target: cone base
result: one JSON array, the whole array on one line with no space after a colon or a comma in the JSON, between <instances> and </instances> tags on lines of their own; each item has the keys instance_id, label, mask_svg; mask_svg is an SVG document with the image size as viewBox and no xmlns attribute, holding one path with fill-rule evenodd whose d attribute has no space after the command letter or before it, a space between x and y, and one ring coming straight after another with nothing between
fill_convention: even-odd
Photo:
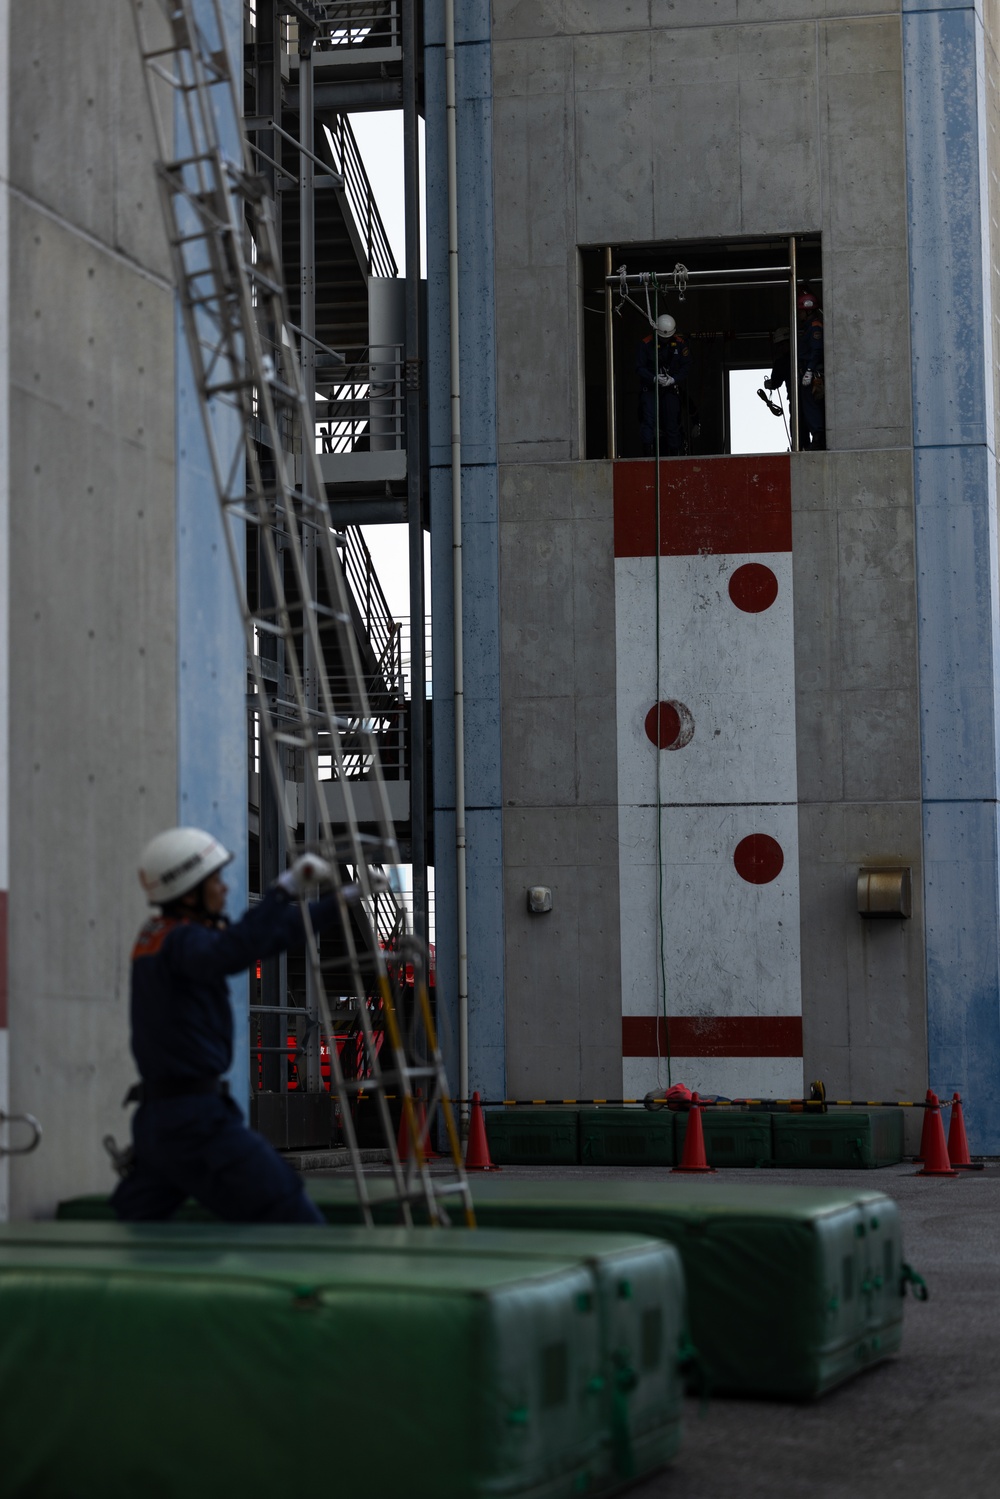
<instances>
[{"instance_id":1,"label":"cone base","mask_svg":"<svg viewBox=\"0 0 1000 1499\"><path fill-rule=\"evenodd\" d=\"M670 1169L672 1174L682 1173L685 1174L715 1174L716 1169L710 1166L688 1165L690 1166L680 1165Z\"/></svg>"},{"instance_id":2,"label":"cone base","mask_svg":"<svg viewBox=\"0 0 1000 1499\"><path fill-rule=\"evenodd\" d=\"M953 1164L955 1169L959 1171L981 1171L985 1169L985 1162L971 1163L967 1163L957 1162Z\"/></svg>"},{"instance_id":3,"label":"cone base","mask_svg":"<svg viewBox=\"0 0 1000 1499\"><path fill-rule=\"evenodd\" d=\"M941 1169L937 1170L929 1169L924 1169L913 1174L916 1176L939 1177L958 1177L961 1173L956 1169Z\"/></svg>"},{"instance_id":4,"label":"cone base","mask_svg":"<svg viewBox=\"0 0 1000 1499\"><path fill-rule=\"evenodd\" d=\"M465 1172L470 1172L501 1171L503 1168L494 1164L472 1165L465 1163Z\"/></svg>"}]
</instances>

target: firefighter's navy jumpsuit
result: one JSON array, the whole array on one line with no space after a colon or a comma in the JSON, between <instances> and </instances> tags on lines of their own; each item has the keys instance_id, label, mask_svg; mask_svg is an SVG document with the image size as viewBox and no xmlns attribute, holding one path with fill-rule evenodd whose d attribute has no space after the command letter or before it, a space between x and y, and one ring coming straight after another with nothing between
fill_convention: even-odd
<instances>
[{"instance_id":1,"label":"firefighter's navy jumpsuit","mask_svg":"<svg viewBox=\"0 0 1000 1499\"><path fill-rule=\"evenodd\" d=\"M825 401L813 395L813 384L816 378L823 376L824 347L822 314L817 313L802 322L799 329L798 362L799 445L802 450L823 450L826 445L825 422ZM781 384L785 385L789 402L790 346L786 344L778 352L765 388L776 391ZM814 378L806 385L801 384L802 378L808 370Z\"/></svg>"},{"instance_id":2,"label":"firefighter's navy jumpsuit","mask_svg":"<svg viewBox=\"0 0 1000 1499\"><path fill-rule=\"evenodd\" d=\"M801 385L803 374L810 370L814 378L822 377L824 368L824 328L822 314L817 311L800 324L798 338L800 445L803 449L826 450L825 401L813 395L813 383Z\"/></svg>"},{"instance_id":3,"label":"firefighter's navy jumpsuit","mask_svg":"<svg viewBox=\"0 0 1000 1499\"><path fill-rule=\"evenodd\" d=\"M638 343L636 365L639 381L639 417L640 439L645 457L655 454L656 430L656 410L658 404L662 456L679 456L683 446L680 418L680 388L687 379L690 371L690 348L681 334L659 339L659 373L671 376L676 384L667 388L657 384L656 341L651 332Z\"/></svg>"},{"instance_id":4,"label":"firefighter's navy jumpsuit","mask_svg":"<svg viewBox=\"0 0 1000 1499\"><path fill-rule=\"evenodd\" d=\"M280 887L274 887L236 923L205 917L153 916L141 931L132 956L131 1043L143 1086L143 1098L133 1120L134 1168L120 1182L111 1200L115 1213L126 1221L158 1220L170 1217L190 1195L224 1220L283 1223L324 1221L291 1166L259 1135L249 1130L220 1080L233 1060L233 1020L226 979L259 959L273 956L305 940L299 907ZM319 931L336 915L336 896L309 905L314 928Z\"/></svg>"}]
</instances>

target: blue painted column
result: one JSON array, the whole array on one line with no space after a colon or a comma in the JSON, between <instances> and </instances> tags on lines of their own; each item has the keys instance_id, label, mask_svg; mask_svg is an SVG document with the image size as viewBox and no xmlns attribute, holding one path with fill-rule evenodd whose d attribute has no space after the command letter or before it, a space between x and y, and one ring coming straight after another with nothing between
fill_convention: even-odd
<instances>
[{"instance_id":1,"label":"blue painted column","mask_svg":"<svg viewBox=\"0 0 1000 1499\"><path fill-rule=\"evenodd\" d=\"M997 529L984 33L980 4L903 0L903 31L906 108L922 759L930 1087L947 1096L957 1088L962 1094L974 1150L1000 1151L1000 846L998 835L998 618Z\"/></svg>"},{"instance_id":2,"label":"blue painted column","mask_svg":"<svg viewBox=\"0 0 1000 1499\"><path fill-rule=\"evenodd\" d=\"M246 649L209 456L179 308L176 317L177 568L178 710L178 822L208 829L236 855L226 872L230 914L241 915L248 898L248 830ZM228 980L234 1015L234 1060L229 1076L234 1095L246 1112L249 1100L249 985L245 974ZM242 40L242 0L223 0L228 45L238 78L241 74ZM239 437L239 417L218 407L212 417L228 451ZM212 12L207 0L199 0L208 25Z\"/></svg>"},{"instance_id":3,"label":"blue painted column","mask_svg":"<svg viewBox=\"0 0 1000 1499\"><path fill-rule=\"evenodd\" d=\"M505 1073L500 714L498 494L496 423L490 11L488 0L463 0L456 6L461 360L465 701L468 871L470 1086L488 1096L503 1094ZM428 328L427 362L432 562L435 880L437 983L449 1077L454 1088L458 1078L457 957L455 898L455 806L448 242L444 32L442 0L426 0L425 17Z\"/></svg>"}]
</instances>

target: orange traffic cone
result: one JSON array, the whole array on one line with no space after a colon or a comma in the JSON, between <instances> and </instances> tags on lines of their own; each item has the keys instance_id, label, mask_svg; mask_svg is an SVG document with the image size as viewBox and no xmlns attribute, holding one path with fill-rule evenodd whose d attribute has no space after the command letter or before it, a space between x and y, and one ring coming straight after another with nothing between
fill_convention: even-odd
<instances>
[{"instance_id":1,"label":"orange traffic cone","mask_svg":"<svg viewBox=\"0 0 1000 1499\"><path fill-rule=\"evenodd\" d=\"M961 1170L980 1170L984 1168L982 1162L975 1163L971 1161L960 1095L957 1091L953 1094L950 1124L947 1143L948 1154L953 1168Z\"/></svg>"},{"instance_id":2,"label":"orange traffic cone","mask_svg":"<svg viewBox=\"0 0 1000 1499\"><path fill-rule=\"evenodd\" d=\"M479 1171L500 1170L491 1161L485 1124L479 1090L473 1093L472 1107L466 1151L465 1166L466 1171Z\"/></svg>"},{"instance_id":3,"label":"orange traffic cone","mask_svg":"<svg viewBox=\"0 0 1000 1499\"><path fill-rule=\"evenodd\" d=\"M427 1124L427 1114L426 1105L422 1095L422 1090L417 1088L415 1106L418 1135L423 1147L424 1160L431 1160L440 1159L439 1153L434 1150L430 1142Z\"/></svg>"},{"instance_id":4,"label":"orange traffic cone","mask_svg":"<svg viewBox=\"0 0 1000 1499\"><path fill-rule=\"evenodd\" d=\"M431 1148L427 1135L426 1105L422 1096L422 1091L419 1087L411 1100L418 1137L422 1145L424 1160L439 1159L438 1154ZM397 1151L400 1161L407 1161L412 1153L410 1135L407 1123L407 1114L404 1106L401 1112L397 1140Z\"/></svg>"},{"instance_id":5,"label":"orange traffic cone","mask_svg":"<svg viewBox=\"0 0 1000 1499\"><path fill-rule=\"evenodd\" d=\"M934 1096L928 1088L925 1096L928 1107L925 1107L919 1151L916 1160L920 1162L926 1161L927 1151L929 1146L931 1130L932 1110L929 1106Z\"/></svg>"},{"instance_id":6,"label":"orange traffic cone","mask_svg":"<svg viewBox=\"0 0 1000 1499\"><path fill-rule=\"evenodd\" d=\"M928 1090L928 1101L930 1106L926 1111L930 1121L927 1131L926 1147L923 1152L923 1168L916 1175L956 1177L960 1174L951 1167L944 1132L937 1095Z\"/></svg>"},{"instance_id":7,"label":"orange traffic cone","mask_svg":"<svg viewBox=\"0 0 1000 1499\"><path fill-rule=\"evenodd\" d=\"M705 1148L702 1120L702 1108L698 1092L694 1092L691 1097L691 1107L688 1113L687 1127L681 1163L673 1168L673 1172L690 1173L713 1173L716 1169L708 1165Z\"/></svg>"},{"instance_id":8,"label":"orange traffic cone","mask_svg":"<svg viewBox=\"0 0 1000 1499\"><path fill-rule=\"evenodd\" d=\"M396 1144L398 1157L401 1162L409 1159L410 1151L410 1135L407 1122L407 1111L405 1107L405 1103L401 1103L400 1117Z\"/></svg>"}]
</instances>

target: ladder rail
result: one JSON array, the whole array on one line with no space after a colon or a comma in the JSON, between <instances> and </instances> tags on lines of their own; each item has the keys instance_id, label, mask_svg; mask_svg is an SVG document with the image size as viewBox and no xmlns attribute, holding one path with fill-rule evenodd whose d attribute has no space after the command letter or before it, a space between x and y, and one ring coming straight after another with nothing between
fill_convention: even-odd
<instances>
[{"instance_id":1,"label":"ladder rail","mask_svg":"<svg viewBox=\"0 0 1000 1499\"><path fill-rule=\"evenodd\" d=\"M250 603L244 576L245 527L254 525L273 600L266 626L283 642L287 705L296 728L306 816L304 844L331 857L338 910L369 1077L386 1141L396 1198L403 1221L412 1222L411 1201L419 1199L433 1222L447 1222L417 1125L411 1080L424 1070L411 1063L401 1034L385 954L377 934L381 906L369 871L366 835L361 834L346 772L342 725L346 716L370 766L365 785L374 798L382 861L400 862L378 748L378 718L371 715L349 600L316 452L316 442L285 298L273 213L245 139L218 0L202 0L213 31L194 15L192 0L131 0L157 137L159 189L228 557L246 639L262 751L280 802L284 779L282 752L296 738L278 727L257 648L258 612ZM328 1044L332 1085L336 1090L362 1217L372 1223L371 1205L339 1055L319 944L304 892L300 896L309 980ZM397 1151L368 1000L372 988L380 997L394 1075L412 1148L404 1164ZM471 1225L472 1206L450 1110L446 1077L424 988L420 1012L436 1068L431 1097L443 1108L455 1180ZM319 773L320 755L331 760L343 789L343 819L334 824ZM178 154L154 80L171 85L185 154ZM265 476L255 432L292 432L292 451L277 440L267 454L275 473ZM165 22L174 45L147 47L145 21L156 10ZM325 644L335 645L342 668L337 680L349 711L338 708L326 666ZM222 147L219 114L239 144L239 160ZM395 905L400 948L412 946L401 904ZM344 859L360 897L350 904L340 869ZM331 605L320 607L316 587L322 575ZM299 841L285 804L290 847ZM264 350L261 322L267 326L272 354ZM293 594L286 588L286 560Z\"/></svg>"}]
</instances>

